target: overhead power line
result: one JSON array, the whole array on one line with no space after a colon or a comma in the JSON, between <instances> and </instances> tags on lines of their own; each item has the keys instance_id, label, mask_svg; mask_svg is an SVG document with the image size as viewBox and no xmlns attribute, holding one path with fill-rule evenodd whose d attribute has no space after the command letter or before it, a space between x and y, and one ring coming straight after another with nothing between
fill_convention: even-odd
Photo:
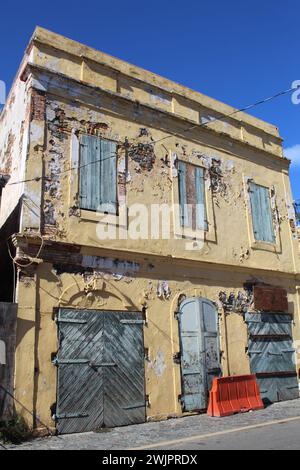
<instances>
[{"instance_id":1,"label":"overhead power line","mask_svg":"<svg viewBox=\"0 0 300 470\"><path fill-rule=\"evenodd\" d=\"M188 132L196 128L204 128L218 121L222 121L227 118L242 112L248 111L260 105L264 104L280 97L288 94L300 88L300 84L298 87L292 87L277 93L271 96L239 109L237 109L227 114L223 114L216 117L206 122L196 123L183 130L182 133ZM19 184L30 182L45 180L51 181L51 178L73 171L77 171L84 167L98 163L109 159L115 157L115 153L109 157L101 159L79 166L72 167L66 170L63 170L52 174L51 177L44 176L40 176L30 179L8 183L9 186ZM154 145L158 143L166 140L173 137L173 135L169 135L160 139L153 141L148 142L149 145Z\"/></svg>"},{"instance_id":2,"label":"overhead power line","mask_svg":"<svg viewBox=\"0 0 300 470\"><path fill-rule=\"evenodd\" d=\"M297 90L300 86L296 87L293 87L275 94L269 97L239 109L237 109L230 113L220 115L204 123L195 124L189 127L181 132L187 132L194 129L194 128L205 127L217 121L222 121L227 118L239 113L242 112L248 111L260 105L268 102L292 92L293 91ZM153 142L154 144L163 141L173 136L167 136Z\"/></svg>"}]
</instances>

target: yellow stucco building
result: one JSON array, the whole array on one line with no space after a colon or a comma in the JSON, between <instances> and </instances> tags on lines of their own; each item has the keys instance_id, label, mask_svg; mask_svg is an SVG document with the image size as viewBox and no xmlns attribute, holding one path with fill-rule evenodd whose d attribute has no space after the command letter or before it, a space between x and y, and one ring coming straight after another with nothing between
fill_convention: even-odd
<instances>
[{"instance_id":1,"label":"yellow stucco building","mask_svg":"<svg viewBox=\"0 0 300 470\"><path fill-rule=\"evenodd\" d=\"M41 427L41 421L60 432L72 432L166 418L205 409L212 378L216 376L256 373L263 398L270 402L299 397L297 372L299 367L294 350L300 337L299 250L289 177L289 161L283 156L282 141L277 128L228 106L159 76L38 27L27 49L0 120L0 184L2 188L0 219L1 280L0 301L18 303L14 375L14 392L17 400L33 413L33 417L18 404L16 409L34 426Z\"/></svg>"}]
</instances>

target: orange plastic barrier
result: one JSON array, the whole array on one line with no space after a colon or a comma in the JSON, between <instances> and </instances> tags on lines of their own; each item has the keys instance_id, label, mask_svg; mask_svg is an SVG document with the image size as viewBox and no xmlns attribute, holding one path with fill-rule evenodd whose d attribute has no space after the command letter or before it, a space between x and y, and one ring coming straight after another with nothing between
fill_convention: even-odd
<instances>
[{"instance_id":1,"label":"orange plastic barrier","mask_svg":"<svg viewBox=\"0 0 300 470\"><path fill-rule=\"evenodd\" d=\"M257 384L255 375L248 375L246 376L234 376L218 378L214 378L212 389L210 393L210 397L207 415L214 417L223 417L232 415L236 413L247 412L251 410L259 410L264 409L264 406L260 396L260 392Z\"/></svg>"}]
</instances>

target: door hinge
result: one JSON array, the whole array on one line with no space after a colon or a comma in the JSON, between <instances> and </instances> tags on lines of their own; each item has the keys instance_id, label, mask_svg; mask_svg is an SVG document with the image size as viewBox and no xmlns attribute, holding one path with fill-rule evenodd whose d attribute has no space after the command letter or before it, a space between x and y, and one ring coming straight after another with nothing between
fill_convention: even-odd
<instances>
[{"instance_id":1,"label":"door hinge","mask_svg":"<svg viewBox=\"0 0 300 470\"><path fill-rule=\"evenodd\" d=\"M91 368L96 369L102 367L117 367L117 364L115 363L97 363L89 362L89 364L88 364Z\"/></svg>"},{"instance_id":2,"label":"door hinge","mask_svg":"<svg viewBox=\"0 0 300 470\"><path fill-rule=\"evenodd\" d=\"M120 320L120 323L125 324L144 324L145 322L145 320L131 319L126 319Z\"/></svg>"},{"instance_id":3,"label":"door hinge","mask_svg":"<svg viewBox=\"0 0 300 470\"><path fill-rule=\"evenodd\" d=\"M79 418L88 417L89 415L90 414L80 413L73 413L67 414L69 413L65 413L61 414L55 414L54 416L55 420L65 419L74 418Z\"/></svg>"},{"instance_id":4,"label":"door hinge","mask_svg":"<svg viewBox=\"0 0 300 470\"><path fill-rule=\"evenodd\" d=\"M140 408L145 408L146 404L146 402L142 403L140 403L132 405L122 407L122 409L127 410L135 409Z\"/></svg>"},{"instance_id":5,"label":"door hinge","mask_svg":"<svg viewBox=\"0 0 300 470\"><path fill-rule=\"evenodd\" d=\"M83 364L87 364L89 363L89 359L58 359L56 356L52 361L52 363L56 366L62 365Z\"/></svg>"},{"instance_id":6,"label":"door hinge","mask_svg":"<svg viewBox=\"0 0 300 470\"><path fill-rule=\"evenodd\" d=\"M87 324L87 320L73 319L62 318L56 317L55 321L57 322L55 323L62 323L79 324Z\"/></svg>"}]
</instances>

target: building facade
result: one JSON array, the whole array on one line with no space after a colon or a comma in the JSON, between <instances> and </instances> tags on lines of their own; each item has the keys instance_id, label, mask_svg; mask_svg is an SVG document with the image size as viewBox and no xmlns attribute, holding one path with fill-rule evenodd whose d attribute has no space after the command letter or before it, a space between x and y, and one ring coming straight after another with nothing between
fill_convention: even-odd
<instances>
[{"instance_id":1,"label":"building facade","mask_svg":"<svg viewBox=\"0 0 300 470\"><path fill-rule=\"evenodd\" d=\"M38 27L30 42L2 114L0 123L1 245L1 276L0 301L17 304L17 330L14 375L14 395L32 414L18 404L17 408L35 428L42 423L61 432L75 432L165 418L205 409L212 379L216 376L256 373L264 400L269 402L299 397L298 374L299 363L295 350L300 339L299 254L295 216L289 178L289 161L283 156L282 141L277 128L228 106L154 74Z\"/></svg>"}]
</instances>

